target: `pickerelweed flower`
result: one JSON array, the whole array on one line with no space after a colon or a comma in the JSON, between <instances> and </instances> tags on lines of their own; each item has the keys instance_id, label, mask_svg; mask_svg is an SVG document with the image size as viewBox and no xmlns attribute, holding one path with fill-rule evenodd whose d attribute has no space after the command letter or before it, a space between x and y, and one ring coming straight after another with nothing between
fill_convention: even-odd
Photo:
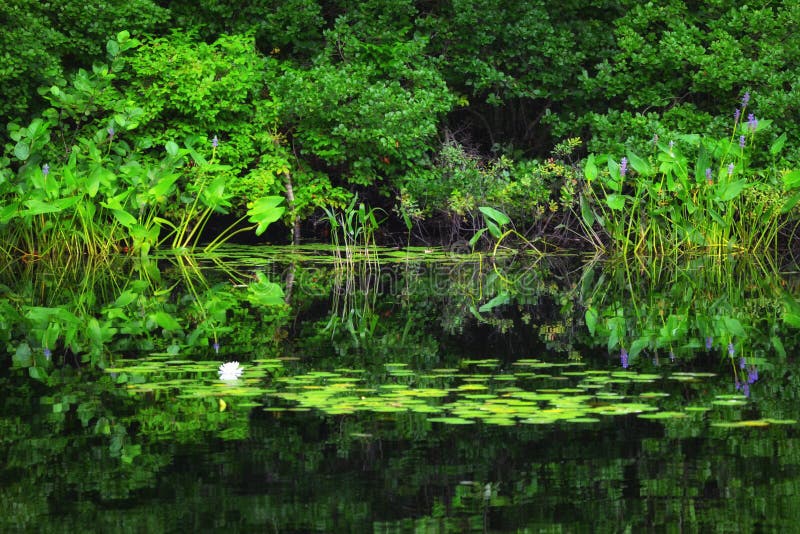
<instances>
[{"instance_id":1,"label":"pickerelweed flower","mask_svg":"<svg viewBox=\"0 0 800 534\"><path fill-rule=\"evenodd\" d=\"M739 120L741 116L741 110L737 108L734 113L734 123L738 123Z\"/></svg>"},{"instance_id":2,"label":"pickerelweed flower","mask_svg":"<svg viewBox=\"0 0 800 534\"><path fill-rule=\"evenodd\" d=\"M115 134L115 130L113 126L109 126L107 129L108 135L109 135L109 139L113 139L113 138Z\"/></svg>"},{"instance_id":3,"label":"pickerelweed flower","mask_svg":"<svg viewBox=\"0 0 800 534\"><path fill-rule=\"evenodd\" d=\"M50 168L48 164L46 162L42 167L42 174L46 177L49 173Z\"/></svg>"},{"instance_id":4,"label":"pickerelweed flower","mask_svg":"<svg viewBox=\"0 0 800 534\"><path fill-rule=\"evenodd\" d=\"M713 337L710 336L705 338L705 344L706 350L710 350L713 346Z\"/></svg>"},{"instance_id":5,"label":"pickerelweed flower","mask_svg":"<svg viewBox=\"0 0 800 534\"><path fill-rule=\"evenodd\" d=\"M621 364L622 368L627 369L629 365L628 356L626 349L622 348L620 352L620 356Z\"/></svg>"},{"instance_id":6,"label":"pickerelweed flower","mask_svg":"<svg viewBox=\"0 0 800 534\"><path fill-rule=\"evenodd\" d=\"M734 342L730 342L728 346L728 351L729 357L733 357L735 353L735 347L733 343Z\"/></svg>"},{"instance_id":7,"label":"pickerelweed flower","mask_svg":"<svg viewBox=\"0 0 800 534\"><path fill-rule=\"evenodd\" d=\"M728 176L730 176L733 174L734 168L734 164L732 163L730 163L727 168Z\"/></svg>"},{"instance_id":8,"label":"pickerelweed flower","mask_svg":"<svg viewBox=\"0 0 800 534\"><path fill-rule=\"evenodd\" d=\"M236 380L242 375L243 371L243 366L242 368L236 360L232 362L227 362L220 365L218 371L220 380Z\"/></svg>"},{"instance_id":9,"label":"pickerelweed flower","mask_svg":"<svg viewBox=\"0 0 800 534\"><path fill-rule=\"evenodd\" d=\"M745 369L746 365L746 360L744 357L740 357L739 364L740 369Z\"/></svg>"},{"instance_id":10,"label":"pickerelweed flower","mask_svg":"<svg viewBox=\"0 0 800 534\"><path fill-rule=\"evenodd\" d=\"M746 383L742 385L742 392L744 396L749 398L750 396L750 389L749 384Z\"/></svg>"},{"instance_id":11,"label":"pickerelweed flower","mask_svg":"<svg viewBox=\"0 0 800 534\"><path fill-rule=\"evenodd\" d=\"M672 362L674 362L676 358L674 353L671 349L669 355L671 363Z\"/></svg>"},{"instance_id":12,"label":"pickerelweed flower","mask_svg":"<svg viewBox=\"0 0 800 534\"><path fill-rule=\"evenodd\" d=\"M620 167L620 176L624 178L626 174L628 165L628 161L626 157L621 158Z\"/></svg>"},{"instance_id":13,"label":"pickerelweed flower","mask_svg":"<svg viewBox=\"0 0 800 534\"><path fill-rule=\"evenodd\" d=\"M43 354L47 360L50 360L52 355L52 351L47 347L44 347L43 350Z\"/></svg>"},{"instance_id":14,"label":"pickerelweed flower","mask_svg":"<svg viewBox=\"0 0 800 534\"><path fill-rule=\"evenodd\" d=\"M220 345L218 341L214 341L212 347L217 354L218 354L220 349Z\"/></svg>"},{"instance_id":15,"label":"pickerelweed flower","mask_svg":"<svg viewBox=\"0 0 800 534\"><path fill-rule=\"evenodd\" d=\"M707 168L705 172L705 176L707 181L709 184L713 183L712 173L712 169L711 168Z\"/></svg>"},{"instance_id":16,"label":"pickerelweed flower","mask_svg":"<svg viewBox=\"0 0 800 534\"><path fill-rule=\"evenodd\" d=\"M212 148L216 149L218 146L219 141L217 136L215 134L214 137L212 139Z\"/></svg>"},{"instance_id":17,"label":"pickerelweed flower","mask_svg":"<svg viewBox=\"0 0 800 534\"><path fill-rule=\"evenodd\" d=\"M746 91L742 98L742 106L743 108L747 106L750 100L750 93Z\"/></svg>"},{"instance_id":18,"label":"pickerelweed flower","mask_svg":"<svg viewBox=\"0 0 800 534\"><path fill-rule=\"evenodd\" d=\"M757 129L758 123L758 122L754 114L749 114L748 117L748 127L749 127L751 131L755 131Z\"/></svg>"},{"instance_id":19,"label":"pickerelweed flower","mask_svg":"<svg viewBox=\"0 0 800 534\"><path fill-rule=\"evenodd\" d=\"M754 365L748 372L748 382L752 384L753 383L758 380L758 373L757 369Z\"/></svg>"},{"instance_id":20,"label":"pickerelweed flower","mask_svg":"<svg viewBox=\"0 0 800 534\"><path fill-rule=\"evenodd\" d=\"M746 139L744 135L741 135L739 139L739 144L740 148L744 148L746 144Z\"/></svg>"}]
</instances>

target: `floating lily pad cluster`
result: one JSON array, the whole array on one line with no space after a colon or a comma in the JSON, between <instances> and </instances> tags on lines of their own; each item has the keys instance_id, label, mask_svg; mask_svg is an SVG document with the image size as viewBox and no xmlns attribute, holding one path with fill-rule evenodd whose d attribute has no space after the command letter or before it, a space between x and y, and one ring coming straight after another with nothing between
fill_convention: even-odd
<instances>
[{"instance_id":1,"label":"floating lily pad cluster","mask_svg":"<svg viewBox=\"0 0 800 534\"><path fill-rule=\"evenodd\" d=\"M693 405L662 410L659 403L671 395L659 389L666 381L695 382L714 377L713 373L678 372L667 375L614 370L589 370L580 362L551 363L535 359L521 359L504 368L497 359L463 360L459 368L438 368L420 372L409 368L406 363L388 363L380 371L348 368L292 374L290 365L280 359L256 360L245 365L241 379L233 381L213 380L219 363L172 360L163 355L106 369L133 392L172 391L179 398L215 396L235 399L238 407L259 406L268 411L301 411L316 410L332 416L361 413L388 414L412 413L424 414L428 422L452 425L486 424L508 426L520 424L597 423L610 416L634 414L642 419L661 420L701 416L709 410L745 406L749 401L742 395L719 395L706 405ZM754 421L713 422L714 426L759 426L794 423L790 421L766 419Z\"/></svg>"}]
</instances>

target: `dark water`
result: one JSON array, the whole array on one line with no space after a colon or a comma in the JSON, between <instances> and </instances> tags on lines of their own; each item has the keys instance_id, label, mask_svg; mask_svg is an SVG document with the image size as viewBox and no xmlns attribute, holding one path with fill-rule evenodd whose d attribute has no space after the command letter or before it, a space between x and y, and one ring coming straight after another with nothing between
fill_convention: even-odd
<instances>
[{"instance_id":1,"label":"dark water","mask_svg":"<svg viewBox=\"0 0 800 534\"><path fill-rule=\"evenodd\" d=\"M267 277L282 287L286 308L262 307L238 294L229 272L204 267L189 277L168 260L157 265L165 292L141 289L139 301L119 307L120 284L102 292L95 283L92 306L86 305L87 290L56 289L49 274L31 273L28 285L6 286L8 299L28 322L4 309L9 364L2 373L0 497L4 503L0 529L7 531L70 532L173 532L178 531L325 532L791 532L800 519L800 457L796 337L784 314L792 312L790 283L779 274L748 290L736 281L754 274L731 269L720 288L736 282L740 295L714 288L695 274L713 295L704 301L697 286L674 287L676 278L643 282L639 293L608 269L598 268L587 283L586 267L570 261L535 267L515 259L499 269L439 258L344 271L330 263L237 257L239 274L268 263ZM487 408L511 395L551 394L536 410L558 410L583 400L591 411L621 397L653 408L621 415L582 413L544 423L516 413L499 420L464 414L468 424L441 423L469 403ZM181 331L161 326L121 329L103 343L109 350L94 355L90 341L67 340L68 320L51 316L43 326L27 306L65 306L85 298L72 311L116 328L116 309L126 309L126 322L134 325L134 308L147 318L164 311L179 320ZM242 380L234 383L217 380L216 365L233 359L246 365ZM435 391L447 391L413 406L382 391ZM670 315L691 317L678 340L660 331ZM622 369L619 348L629 349L649 331L652 341ZM594 305L612 328L588 333L585 310ZM46 364L40 344L50 323L62 325ZM226 291L236 296L208 328L215 309L209 294L225 300ZM612 334L619 304L625 309L624 332ZM328 387L344 387L349 393L319 400ZM671 292L694 294L688 308L681 305ZM372 399L377 402L353 410L342 406ZM190 309L199 299L206 303L204 314ZM609 379L587 390L591 377ZM212 334L190 335L204 324ZM216 290L204 294L201 279ZM611 335L624 340L609 349ZM499 295L501 305L484 306Z\"/></svg>"}]
</instances>

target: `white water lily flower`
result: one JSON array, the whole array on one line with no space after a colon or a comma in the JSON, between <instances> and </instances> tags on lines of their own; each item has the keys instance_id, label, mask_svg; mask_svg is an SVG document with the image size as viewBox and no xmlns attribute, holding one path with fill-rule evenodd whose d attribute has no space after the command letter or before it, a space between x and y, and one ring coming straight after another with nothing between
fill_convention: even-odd
<instances>
[{"instance_id":1,"label":"white water lily flower","mask_svg":"<svg viewBox=\"0 0 800 534\"><path fill-rule=\"evenodd\" d=\"M222 380L235 380L239 378L242 374L244 368L240 366L238 361L234 361L232 362L227 362L220 365L218 370L219 374L219 378Z\"/></svg>"}]
</instances>

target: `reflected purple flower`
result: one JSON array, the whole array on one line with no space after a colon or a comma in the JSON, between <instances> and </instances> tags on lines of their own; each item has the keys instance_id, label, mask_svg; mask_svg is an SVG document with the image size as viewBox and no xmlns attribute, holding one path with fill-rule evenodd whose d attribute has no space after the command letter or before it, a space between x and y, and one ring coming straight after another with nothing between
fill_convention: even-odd
<instances>
[{"instance_id":1,"label":"reflected purple flower","mask_svg":"<svg viewBox=\"0 0 800 534\"><path fill-rule=\"evenodd\" d=\"M753 367L748 371L748 383L752 384L758 380L758 373L757 368Z\"/></svg>"}]
</instances>

